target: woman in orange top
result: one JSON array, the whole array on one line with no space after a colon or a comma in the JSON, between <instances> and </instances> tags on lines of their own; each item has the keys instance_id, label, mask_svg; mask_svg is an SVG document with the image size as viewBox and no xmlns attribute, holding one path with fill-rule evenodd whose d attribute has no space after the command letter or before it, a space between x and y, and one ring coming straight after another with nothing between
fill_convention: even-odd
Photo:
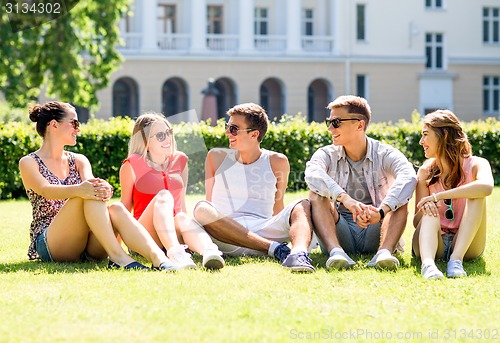
<instances>
[{"instance_id":1,"label":"woman in orange top","mask_svg":"<svg viewBox=\"0 0 500 343\"><path fill-rule=\"evenodd\" d=\"M420 144L424 149L426 160L417 173L418 179L416 190L414 225L416 229L413 239L413 250L416 256L421 258L422 263L421 274L425 279L436 279L443 278L443 273L436 267L435 258L444 258L448 261L446 270L447 276L452 278L467 276L461 261L479 257L484 252L486 237L486 197L492 193L494 183L490 164L486 159L472 155L470 143L457 117L450 110L438 110L425 116Z\"/></svg>"},{"instance_id":2,"label":"woman in orange top","mask_svg":"<svg viewBox=\"0 0 500 343\"><path fill-rule=\"evenodd\" d=\"M135 123L129 146L129 156L123 163L120 170L120 182L122 190L121 201L129 211L133 211L134 216L148 231L159 246L167 250L167 255L170 259L179 269L196 267L189 254L184 250L188 248L203 255L203 266L210 269L220 269L225 265L218 248L212 241L210 237L199 224L186 215L185 197L188 175L188 170L187 166L188 158L184 153L177 151L172 127L165 117L156 113L147 113L138 117Z\"/></svg>"}]
</instances>

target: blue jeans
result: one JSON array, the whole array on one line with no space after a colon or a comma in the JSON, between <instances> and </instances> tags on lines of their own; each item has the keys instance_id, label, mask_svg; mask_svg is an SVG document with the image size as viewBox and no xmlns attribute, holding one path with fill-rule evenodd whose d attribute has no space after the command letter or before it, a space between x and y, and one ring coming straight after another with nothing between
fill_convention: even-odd
<instances>
[{"instance_id":1,"label":"blue jeans","mask_svg":"<svg viewBox=\"0 0 500 343\"><path fill-rule=\"evenodd\" d=\"M53 259L50 253L47 243L46 234L47 230L46 230L38 236L35 243L35 248L42 261L47 262L53 262Z\"/></svg>"}]
</instances>

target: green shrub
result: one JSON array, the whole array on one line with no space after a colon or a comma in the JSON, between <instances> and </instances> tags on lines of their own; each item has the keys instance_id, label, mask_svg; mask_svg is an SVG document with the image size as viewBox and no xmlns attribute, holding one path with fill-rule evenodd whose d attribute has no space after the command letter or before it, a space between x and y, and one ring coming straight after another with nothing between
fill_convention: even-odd
<instances>
[{"instance_id":1,"label":"green shrub","mask_svg":"<svg viewBox=\"0 0 500 343\"><path fill-rule=\"evenodd\" d=\"M93 119L83 126L75 147L68 147L69 150L85 154L92 164L94 175L107 179L115 188L115 195L120 195L119 176L120 163L127 157L128 143L134 121L124 118L113 118L108 120L99 120ZM331 136L323 123L308 123L302 116L285 116L278 123L271 123L269 130L262 143L263 148L283 153L288 157L291 169L288 186L290 190L306 189L303 175L306 163L317 149L331 143ZM18 122L0 123L0 155L3 159L0 165L0 199L7 199L25 196L18 169L18 159L39 147L41 142L34 129L34 125ZM189 180L188 193L204 193L204 164L207 151L214 147L227 147L222 118L214 128L203 122L190 124L183 123L175 126L175 135L178 148L189 156ZM371 123L367 133L371 137L392 145L402 151L417 169L424 160L423 150L419 145L421 125L419 114L414 114L411 122L401 120L396 123ZM495 184L500 184L500 162L496 158L500 150L500 121L493 118L464 124L475 154L489 159L495 178Z\"/></svg>"}]
</instances>

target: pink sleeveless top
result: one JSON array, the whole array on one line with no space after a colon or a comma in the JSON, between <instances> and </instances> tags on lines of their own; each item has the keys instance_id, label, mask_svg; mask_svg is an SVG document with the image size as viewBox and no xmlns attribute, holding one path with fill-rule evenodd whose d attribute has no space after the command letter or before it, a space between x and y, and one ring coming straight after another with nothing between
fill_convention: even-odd
<instances>
[{"instance_id":1,"label":"pink sleeveless top","mask_svg":"<svg viewBox=\"0 0 500 343\"><path fill-rule=\"evenodd\" d=\"M440 218L441 224L441 233L456 233L458 229L462 219L465 207L466 202L465 198L457 198L451 200L454 216L453 220L448 220L445 216L445 211L449 208L441 199L438 203L438 210ZM473 181L472 170L474 158L475 157L471 156L463 159L462 167L465 174L465 180L459 183L458 186L464 185L469 183ZM445 191L445 189L440 179L439 181L429 186L430 194Z\"/></svg>"},{"instance_id":2,"label":"pink sleeveless top","mask_svg":"<svg viewBox=\"0 0 500 343\"><path fill-rule=\"evenodd\" d=\"M133 202L134 206L133 215L138 220L148 205L160 190L168 190L172 195L174 199L174 216L178 213L182 211L181 206L181 195L185 185L182 179L182 172L186 167L188 158L183 152L177 152L170 158L170 162L166 171L159 171L152 168L148 165L144 158L135 154L126 159L123 163L130 163L136 177L133 189Z\"/></svg>"}]
</instances>

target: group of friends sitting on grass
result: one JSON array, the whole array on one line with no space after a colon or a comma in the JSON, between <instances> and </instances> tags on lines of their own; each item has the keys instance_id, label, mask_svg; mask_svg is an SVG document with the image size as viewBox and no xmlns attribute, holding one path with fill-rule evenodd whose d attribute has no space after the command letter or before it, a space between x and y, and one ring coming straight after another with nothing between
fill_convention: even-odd
<instances>
[{"instance_id":1,"label":"group of friends sitting on grass","mask_svg":"<svg viewBox=\"0 0 500 343\"><path fill-rule=\"evenodd\" d=\"M305 179L309 189L308 198L285 204L284 199L290 171L288 159L284 154L260 148L268 127L268 118L264 108L254 103L239 104L228 110L225 134L228 139L228 148L214 148L208 152L205 165L206 199L198 202L191 215L187 213L185 199L188 180L188 156L176 148L174 128L162 114L146 112L136 119L129 145L129 152L120 169L121 200L107 205L114 191L107 181L94 176L89 161L84 155L67 151L64 146L75 146L80 128L77 112L70 104L55 101L35 105L28 113L43 141L39 149L21 158L19 165L23 183L33 208L33 218L30 229L29 259L59 262L108 260L108 268L174 270L198 267L189 252L201 254L203 267L211 270L224 268L224 256L268 255L277 259L282 266L294 272L312 272L316 269L308 254L319 244L321 251L328 256L326 268L332 270L350 269L358 264L350 256L365 254L374 255L366 266L387 270L396 270L400 264L397 254L403 251L404 241L402 237L409 213L408 202L416 191L412 254L421 260L421 275L428 280L444 278L435 261L440 258L447 260L446 276L452 278L467 276L462 261L478 258L484 252L486 237L486 198L493 190L493 178L489 161L472 155L471 146L458 118L450 110L438 110L424 116L420 142L426 158L416 174L414 167L400 151L367 136L366 130L371 118L371 108L361 96L339 96L326 107L331 111L325 124L332 137L332 144L318 149L306 164ZM152 262L151 268L137 262L132 251ZM129 254L123 249L122 242L129 248Z\"/></svg>"}]
</instances>

